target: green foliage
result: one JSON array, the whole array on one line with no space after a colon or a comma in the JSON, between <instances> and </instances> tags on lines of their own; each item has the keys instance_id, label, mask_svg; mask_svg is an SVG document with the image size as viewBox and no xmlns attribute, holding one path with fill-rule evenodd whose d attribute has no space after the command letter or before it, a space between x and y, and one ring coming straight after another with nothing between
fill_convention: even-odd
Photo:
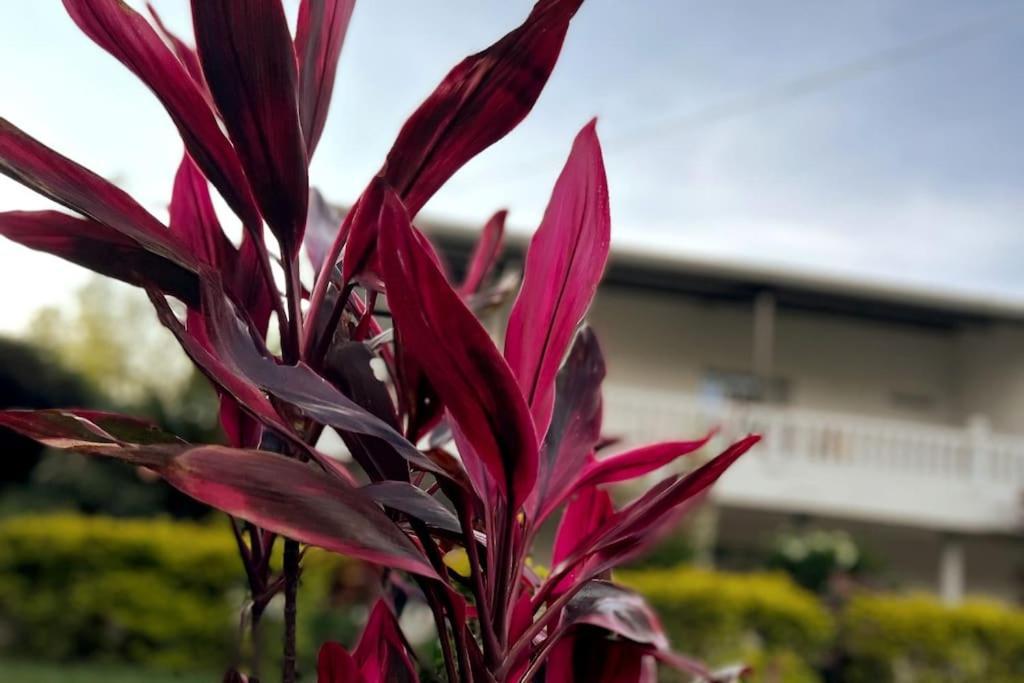
<instances>
[{"instance_id":1,"label":"green foliage","mask_svg":"<svg viewBox=\"0 0 1024 683\"><path fill-rule=\"evenodd\" d=\"M217 523L201 524L160 519L130 520L62 514L15 517L0 520L0 619L0 655L62 663L80 661L133 664L155 669L221 671L238 649L238 627L246 592L242 567L226 521L218 515ZM363 603L361 565L312 548L305 554L300 603L299 649L307 670L311 669L319 643L329 639L353 642L357 625L350 605ZM276 601L264 616L263 642L281 642L280 604ZM274 667L277 648L268 646L267 671Z\"/></svg>"},{"instance_id":2,"label":"green foliage","mask_svg":"<svg viewBox=\"0 0 1024 683\"><path fill-rule=\"evenodd\" d=\"M0 681L15 683L137 683L141 681L148 683L208 683L219 679L213 672L187 673L152 671L141 672L137 667L114 666L91 664L74 665L0 660Z\"/></svg>"},{"instance_id":3,"label":"green foliage","mask_svg":"<svg viewBox=\"0 0 1024 683\"><path fill-rule=\"evenodd\" d=\"M219 668L231 651L234 625L242 598L241 572L232 539L224 528L159 520L130 521L60 515L12 518L0 521L0 619L3 651L10 655L64 661L84 658L151 665L170 669Z\"/></svg>"},{"instance_id":4,"label":"green foliage","mask_svg":"<svg viewBox=\"0 0 1024 683\"><path fill-rule=\"evenodd\" d=\"M757 673L749 680L776 683L811 683L817 680L813 666L824 656L834 633L833 620L814 595L796 586L783 574L729 574L684 567L663 570L619 572L615 577L646 595L659 613L675 647L685 653L697 656L716 666L744 661L755 666Z\"/></svg>"},{"instance_id":5,"label":"green foliage","mask_svg":"<svg viewBox=\"0 0 1024 683\"><path fill-rule=\"evenodd\" d=\"M846 608L841 625L841 645L848 659L845 681L852 683L898 683L905 680L920 683L1005 683L1024 681L1024 613L996 603L974 600L954 608L944 606L932 597L922 595L906 597L866 595L854 599Z\"/></svg>"},{"instance_id":6,"label":"green foliage","mask_svg":"<svg viewBox=\"0 0 1024 683\"><path fill-rule=\"evenodd\" d=\"M768 562L770 567L783 570L788 574L800 585L810 590L820 593L825 592L830 578L838 572L855 572L861 566L862 554L851 536L845 531L812 530L803 532L791 531L781 534L775 541Z\"/></svg>"}]
</instances>

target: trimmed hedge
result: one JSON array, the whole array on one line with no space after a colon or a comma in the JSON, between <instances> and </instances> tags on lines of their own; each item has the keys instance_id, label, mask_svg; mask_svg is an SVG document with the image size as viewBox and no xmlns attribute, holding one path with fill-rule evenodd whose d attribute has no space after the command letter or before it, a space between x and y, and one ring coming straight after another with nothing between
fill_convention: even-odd
<instances>
[{"instance_id":1,"label":"trimmed hedge","mask_svg":"<svg viewBox=\"0 0 1024 683\"><path fill-rule=\"evenodd\" d=\"M1024 612L996 603L978 600L969 601L958 607L946 607L930 596L921 595L905 597L878 595L866 595L855 598L845 609L842 620L841 646L847 661L843 679L849 683L899 683L906 680L915 683L1007 683L1024 681Z\"/></svg>"},{"instance_id":2,"label":"trimmed hedge","mask_svg":"<svg viewBox=\"0 0 1024 683\"><path fill-rule=\"evenodd\" d=\"M205 524L154 519L131 520L61 514L0 519L0 655L49 661L117 662L171 670L222 670L236 653L240 612L246 597L243 572L234 541L222 516L217 523ZM308 662L319 642L328 637L350 639L354 630L348 614L331 608L330 593L353 581L342 576L345 569L359 570L337 556L310 550L305 558L300 613L300 651ZM264 620L264 643L276 642L280 629L278 610L268 610Z\"/></svg>"},{"instance_id":3,"label":"trimmed hedge","mask_svg":"<svg viewBox=\"0 0 1024 683\"><path fill-rule=\"evenodd\" d=\"M755 667L755 674L748 680L778 683L812 683L818 679L813 666L822 659L833 640L835 625L833 619L813 594L797 586L786 575L768 573L734 574L679 567L674 569L617 572L615 577L647 596L658 612L674 646L682 652L699 657L718 667L744 661Z\"/></svg>"}]
</instances>

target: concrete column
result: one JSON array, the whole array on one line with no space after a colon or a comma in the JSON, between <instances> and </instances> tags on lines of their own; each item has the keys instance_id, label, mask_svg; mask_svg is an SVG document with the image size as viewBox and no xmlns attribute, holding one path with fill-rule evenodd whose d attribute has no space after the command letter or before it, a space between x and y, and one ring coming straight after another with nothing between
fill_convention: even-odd
<instances>
[{"instance_id":1,"label":"concrete column","mask_svg":"<svg viewBox=\"0 0 1024 683\"><path fill-rule=\"evenodd\" d=\"M964 594L966 565L963 541L955 535L948 535L943 538L939 556L939 594L944 603L948 605L955 605L961 602Z\"/></svg>"},{"instance_id":2,"label":"concrete column","mask_svg":"<svg viewBox=\"0 0 1024 683\"><path fill-rule=\"evenodd\" d=\"M771 377L773 370L773 363L775 340L776 299L773 293L766 290L757 294L754 303L752 362L754 373L763 379Z\"/></svg>"}]
</instances>

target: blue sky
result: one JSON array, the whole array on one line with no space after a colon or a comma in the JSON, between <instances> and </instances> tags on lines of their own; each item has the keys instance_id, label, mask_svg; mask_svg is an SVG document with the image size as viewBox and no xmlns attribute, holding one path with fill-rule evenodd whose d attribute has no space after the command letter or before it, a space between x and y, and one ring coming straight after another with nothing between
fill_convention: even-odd
<instances>
[{"instance_id":1,"label":"blue sky","mask_svg":"<svg viewBox=\"0 0 1024 683\"><path fill-rule=\"evenodd\" d=\"M789 265L795 268L1024 299L1024 136L1021 132L1024 6L1014 0L847 0L843 2L718 0L587 0L572 27L559 65L533 113L513 134L469 164L428 204L425 215L481 224L493 210L507 206L514 229L533 230L576 130L596 114L610 178L614 242L713 258ZM0 113L68 156L119 182L160 216L182 148L171 123L153 97L124 69L77 31L58 1L0 3ZM311 172L314 182L334 201L349 202L378 167L403 120L454 63L516 26L532 5L528 0L361 0L344 51L330 119ZM0 245L0 330L17 330L40 305L66 300L83 275L80 270L5 242ZM0 177L0 211L46 204ZM187 34L189 4L183 0L153 0L171 26Z\"/></svg>"}]
</instances>

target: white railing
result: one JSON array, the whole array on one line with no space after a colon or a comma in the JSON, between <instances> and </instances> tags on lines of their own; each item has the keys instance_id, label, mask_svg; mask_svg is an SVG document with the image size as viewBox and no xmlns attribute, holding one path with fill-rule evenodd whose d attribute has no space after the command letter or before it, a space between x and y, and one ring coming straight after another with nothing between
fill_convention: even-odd
<instances>
[{"instance_id":1,"label":"white railing","mask_svg":"<svg viewBox=\"0 0 1024 683\"><path fill-rule=\"evenodd\" d=\"M772 487L765 479L801 478L802 486L819 489L806 494L826 501L840 498L859 482L864 488L896 481L906 497L914 498L917 485L943 486L941 495L936 488L936 502L944 495L962 494L965 507L993 491L1001 492L1003 504L999 515L1019 517L1020 492L1024 491L1024 438L992 434L980 423L961 428L798 408L701 400L697 396L611 385L605 389L605 428L608 433L621 435L628 443L689 437L716 426L721 428L723 441L748 432L761 432L765 437L756 454L756 476L737 477L747 488L731 487L756 498ZM790 499L804 495L792 486L785 489ZM914 513L928 514L928 507Z\"/></svg>"}]
</instances>

